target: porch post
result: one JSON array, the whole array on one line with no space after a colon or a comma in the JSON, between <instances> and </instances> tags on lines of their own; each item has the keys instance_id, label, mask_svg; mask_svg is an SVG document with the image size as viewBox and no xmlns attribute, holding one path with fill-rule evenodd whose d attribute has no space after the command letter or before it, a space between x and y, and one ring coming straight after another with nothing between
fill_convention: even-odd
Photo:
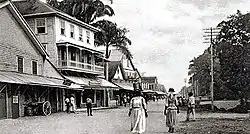
<instances>
[{"instance_id":1,"label":"porch post","mask_svg":"<svg viewBox=\"0 0 250 134\"><path fill-rule=\"evenodd\" d=\"M67 66L69 66L69 58L68 60L69 56L68 53L69 55L68 49L68 45L66 45L66 58Z\"/></svg>"},{"instance_id":2,"label":"porch post","mask_svg":"<svg viewBox=\"0 0 250 134\"><path fill-rule=\"evenodd\" d=\"M6 83L7 86L5 88L5 97L6 101L5 99L6 105L6 118L9 118L9 111L8 98L8 90L7 92L8 88L8 85Z\"/></svg>"}]
</instances>

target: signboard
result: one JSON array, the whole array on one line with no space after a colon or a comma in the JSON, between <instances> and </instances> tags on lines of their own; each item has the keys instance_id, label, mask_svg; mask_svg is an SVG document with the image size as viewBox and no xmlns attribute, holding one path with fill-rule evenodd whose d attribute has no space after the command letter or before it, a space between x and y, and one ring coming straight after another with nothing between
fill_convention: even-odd
<instances>
[{"instance_id":1,"label":"signboard","mask_svg":"<svg viewBox=\"0 0 250 134\"><path fill-rule=\"evenodd\" d=\"M13 103L18 103L18 96L13 96Z\"/></svg>"},{"instance_id":2,"label":"signboard","mask_svg":"<svg viewBox=\"0 0 250 134\"><path fill-rule=\"evenodd\" d=\"M93 81L91 81L93 80L89 81L89 86L100 86L101 84L101 82L99 81L95 81L97 80Z\"/></svg>"}]
</instances>

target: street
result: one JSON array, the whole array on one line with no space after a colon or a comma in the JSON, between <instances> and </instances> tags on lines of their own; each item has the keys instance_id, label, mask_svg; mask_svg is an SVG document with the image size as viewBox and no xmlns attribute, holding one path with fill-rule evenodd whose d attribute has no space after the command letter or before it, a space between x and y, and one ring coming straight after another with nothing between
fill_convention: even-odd
<instances>
[{"instance_id":1,"label":"street","mask_svg":"<svg viewBox=\"0 0 250 134\"><path fill-rule=\"evenodd\" d=\"M128 114L128 107L122 107L116 109L96 110L93 112L94 116L87 116L85 112L80 112L76 114L56 113L49 116L24 117L17 119L6 119L0 120L0 126L1 134L130 134L130 119L127 114ZM238 118L242 115L241 119L248 118L246 121L236 122L239 125L233 126L233 123L227 127L216 120L210 117L220 118L224 118L220 115L216 114L203 113L203 114L198 113L197 116L198 120L194 122L184 122L185 118L185 111L181 111L178 115L179 121L178 125L176 129L177 133L211 133L207 130L203 128L211 129L211 126L206 128L205 124L208 126L216 122L218 123L214 125L219 125L224 126L223 130L229 129L231 125L235 129L234 133L245 134L249 133L249 127L247 127L250 123L249 119L249 115L245 114L240 115L234 114L232 115L228 114L228 117L233 118ZM165 121L163 113L164 104L162 100L157 102L149 102L148 106L149 116L147 120L147 125L146 134L163 134L167 133L168 128L165 127ZM225 123L228 121L233 121L233 119L228 120L221 120ZM208 117L208 122L207 119L202 117ZM212 128L216 130L216 126ZM221 130L217 132L222 132Z\"/></svg>"}]
</instances>

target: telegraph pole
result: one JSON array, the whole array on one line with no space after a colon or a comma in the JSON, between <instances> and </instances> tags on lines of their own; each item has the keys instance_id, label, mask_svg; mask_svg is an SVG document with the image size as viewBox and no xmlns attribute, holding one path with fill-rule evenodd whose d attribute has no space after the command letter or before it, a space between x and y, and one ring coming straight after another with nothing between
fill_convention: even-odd
<instances>
[{"instance_id":1,"label":"telegraph pole","mask_svg":"<svg viewBox=\"0 0 250 134\"><path fill-rule=\"evenodd\" d=\"M213 44L214 46L213 38L217 36L219 32L220 29L218 28L212 28L212 27L208 29L203 29L205 34L206 35L202 37L204 37L206 41L203 43L209 43L210 45L210 49L211 53L210 51L211 59L211 84L210 86L211 90L210 88L211 96L211 108L213 113L214 111L214 71L213 67L214 68L213 51Z\"/></svg>"}]
</instances>

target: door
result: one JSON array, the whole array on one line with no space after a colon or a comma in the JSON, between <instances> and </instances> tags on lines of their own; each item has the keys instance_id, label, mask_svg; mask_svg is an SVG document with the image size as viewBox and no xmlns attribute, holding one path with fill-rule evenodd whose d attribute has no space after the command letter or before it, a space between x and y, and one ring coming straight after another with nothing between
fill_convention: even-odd
<instances>
[{"instance_id":1,"label":"door","mask_svg":"<svg viewBox=\"0 0 250 134\"><path fill-rule=\"evenodd\" d=\"M12 97L12 118L15 119L19 117L19 96L17 95L13 96Z\"/></svg>"},{"instance_id":2,"label":"door","mask_svg":"<svg viewBox=\"0 0 250 134\"><path fill-rule=\"evenodd\" d=\"M0 93L0 118L5 118L6 116L6 106L5 97L5 93Z\"/></svg>"}]
</instances>

